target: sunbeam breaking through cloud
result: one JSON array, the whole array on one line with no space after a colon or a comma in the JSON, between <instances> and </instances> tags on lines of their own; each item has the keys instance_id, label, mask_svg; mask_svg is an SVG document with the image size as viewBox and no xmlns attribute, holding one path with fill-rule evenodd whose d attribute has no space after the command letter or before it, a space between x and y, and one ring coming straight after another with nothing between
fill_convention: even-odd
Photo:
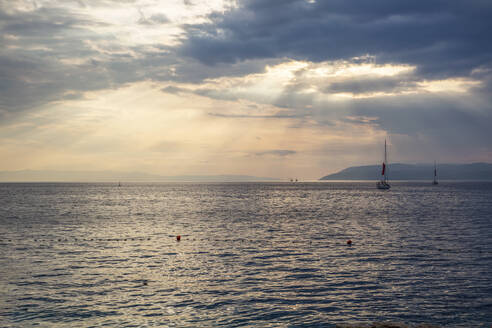
<instances>
[{"instance_id":1,"label":"sunbeam breaking through cloud","mask_svg":"<svg viewBox=\"0 0 492 328\"><path fill-rule=\"evenodd\" d=\"M492 161L490 124L492 120L491 90L492 50L487 32L492 28L492 5L482 1L453 2L431 1L410 4L386 0L372 1L318 1L290 0L282 3L251 0L235 1L80 0L63 2L47 0L28 1L0 1L0 155L10 160L0 163L0 170L47 169L141 170L157 174L217 174L228 173L278 177L301 176L312 179L351 165L372 164L379 160L378 146L385 137L391 141L393 161L422 162L435 157L442 162Z\"/></svg>"}]
</instances>

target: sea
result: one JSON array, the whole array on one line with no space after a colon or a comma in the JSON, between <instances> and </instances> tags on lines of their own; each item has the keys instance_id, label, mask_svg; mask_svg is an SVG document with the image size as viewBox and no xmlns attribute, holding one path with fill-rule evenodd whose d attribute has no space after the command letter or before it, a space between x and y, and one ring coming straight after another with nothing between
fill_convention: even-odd
<instances>
[{"instance_id":1,"label":"sea","mask_svg":"<svg viewBox=\"0 0 492 328\"><path fill-rule=\"evenodd\" d=\"M391 190L376 190L374 182L158 183L46 183L0 183L0 327L334 327L341 324L366 324L377 321L401 322L410 325L430 323L446 327L492 327L492 182L457 182L443 181L435 187L429 182L392 182Z\"/></svg>"}]
</instances>

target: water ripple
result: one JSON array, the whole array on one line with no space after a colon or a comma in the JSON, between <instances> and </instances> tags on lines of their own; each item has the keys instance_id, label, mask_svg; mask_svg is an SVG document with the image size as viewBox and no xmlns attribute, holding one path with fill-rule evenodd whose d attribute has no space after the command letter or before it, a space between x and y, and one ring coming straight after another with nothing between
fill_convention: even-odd
<instances>
[{"instance_id":1,"label":"water ripple","mask_svg":"<svg viewBox=\"0 0 492 328\"><path fill-rule=\"evenodd\" d=\"M370 183L346 183L174 184L131 184L118 188L110 184L0 184L0 297L4 301L0 308L0 326L71 326L78 327L119 326L230 327L251 326L274 327L333 327L336 323L380 321L433 322L449 327L491 327L492 318L492 184L443 183L437 187L416 183L395 183L390 193L379 193ZM352 247L346 244L347 238L353 241Z\"/></svg>"}]
</instances>

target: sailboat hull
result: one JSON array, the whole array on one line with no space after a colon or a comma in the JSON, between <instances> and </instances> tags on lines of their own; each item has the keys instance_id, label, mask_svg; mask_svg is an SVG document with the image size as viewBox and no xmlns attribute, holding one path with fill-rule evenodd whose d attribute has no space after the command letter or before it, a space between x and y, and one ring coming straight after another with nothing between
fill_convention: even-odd
<instances>
[{"instance_id":1,"label":"sailboat hull","mask_svg":"<svg viewBox=\"0 0 492 328\"><path fill-rule=\"evenodd\" d=\"M391 188L391 186L387 183L383 181L379 181L377 184L377 188L379 189L386 190Z\"/></svg>"}]
</instances>

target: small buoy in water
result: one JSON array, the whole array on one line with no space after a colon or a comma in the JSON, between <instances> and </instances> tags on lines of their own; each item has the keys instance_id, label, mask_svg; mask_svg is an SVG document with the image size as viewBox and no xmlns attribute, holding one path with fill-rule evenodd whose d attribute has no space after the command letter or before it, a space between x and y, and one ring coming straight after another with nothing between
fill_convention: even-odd
<instances>
[{"instance_id":1,"label":"small buoy in water","mask_svg":"<svg viewBox=\"0 0 492 328\"><path fill-rule=\"evenodd\" d=\"M180 235L177 235L176 238L177 241L180 241L181 237Z\"/></svg>"},{"instance_id":2,"label":"small buoy in water","mask_svg":"<svg viewBox=\"0 0 492 328\"><path fill-rule=\"evenodd\" d=\"M347 245L351 245L352 243L353 242L349 239L348 241L347 239Z\"/></svg>"},{"instance_id":3,"label":"small buoy in water","mask_svg":"<svg viewBox=\"0 0 492 328\"><path fill-rule=\"evenodd\" d=\"M143 286L144 284L145 286L149 284L147 282L145 279L143 282Z\"/></svg>"}]
</instances>

